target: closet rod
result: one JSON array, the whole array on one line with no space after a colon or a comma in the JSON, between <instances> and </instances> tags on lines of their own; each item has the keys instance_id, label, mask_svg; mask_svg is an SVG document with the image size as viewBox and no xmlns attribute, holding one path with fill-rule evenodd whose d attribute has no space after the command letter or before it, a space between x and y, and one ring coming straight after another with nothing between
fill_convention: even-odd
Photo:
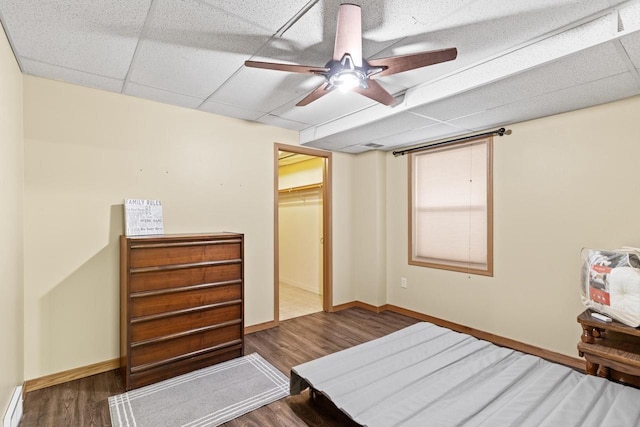
<instances>
[{"instance_id":1,"label":"closet rod","mask_svg":"<svg viewBox=\"0 0 640 427\"><path fill-rule=\"evenodd\" d=\"M511 130L505 130L505 128L501 128L496 130L474 135L459 138L431 144L424 145L403 150L393 151L393 155L397 157L404 154L413 152L420 151L440 146L459 142L481 137L497 135L502 136L506 134L509 135L511 134Z\"/></svg>"},{"instance_id":2,"label":"closet rod","mask_svg":"<svg viewBox=\"0 0 640 427\"><path fill-rule=\"evenodd\" d=\"M301 191L314 189L318 188L322 188L323 184L322 183L318 183L316 184L312 184L294 187L282 189L277 190L280 194L284 193L288 193L296 191Z\"/></svg>"}]
</instances>

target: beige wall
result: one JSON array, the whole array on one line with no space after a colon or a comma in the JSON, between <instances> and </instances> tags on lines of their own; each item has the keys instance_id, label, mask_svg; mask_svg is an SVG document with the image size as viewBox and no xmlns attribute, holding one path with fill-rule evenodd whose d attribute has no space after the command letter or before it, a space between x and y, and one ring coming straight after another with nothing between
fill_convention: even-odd
<instances>
[{"instance_id":1,"label":"beige wall","mask_svg":"<svg viewBox=\"0 0 640 427\"><path fill-rule=\"evenodd\" d=\"M332 267L333 271L333 304L338 305L353 302L356 298L356 288L354 284L353 264L356 259L354 252L357 247L352 240L351 233L357 221L354 215L353 199L356 193L354 185L354 164L357 156L337 152L332 154L332 229L333 243L332 247L333 255Z\"/></svg>"},{"instance_id":2,"label":"beige wall","mask_svg":"<svg viewBox=\"0 0 640 427\"><path fill-rule=\"evenodd\" d=\"M513 135L494 139L494 259L494 278L488 278L407 265L407 158L387 155L387 240L388 268L387 281L388 303L431 315L576 357L580 329L574 318L584 309L579 300L580 249L584 247L615 248L624 245L640 246L640 223L637 218L640 211L640 188L637 174L640 145L638 137L638 116L640 96L609 104L509 126ZM408 278L408 289L400 288L400 277Z\"/></svg>"},{"instance_id":3,"label":"beige wall","mask_svg":"<svg viewBox=\"0 0 640 427\"><path fill-rule=\"evenodd\" d=\"M354 251L353 275L352 279L356 288L357 300L377 307L386 304L386 284L387 266L386 243L386 166L385 161L386 153L378 151L371 151L357 156L354 160L353 172L354 176L353 213L354 221L351 233L351 237Z\"/></svg>"},{"instance_id":4,"label":"beige wall","mask_svg":"<svg viewBox=\"0 0 640 427\"><path fill-rule=\"evenodd\" d=\"M226 230L246 233L247 326L273 319L273 142L297 145L294 132L32 77L24 77L24 373L28 379L117 357L118 323L118 236L122 231L122 200L126 197L162 199L167 233ZM393 304L574 356L579 329L574 317L583 309L578 299L579 251L582 246L609 248L625 245L640 246L640 229L635 218L640 202L634 173L640 153L635 124L640 97L511 126L513 135L495 139L495 276L488 278L407 266L407 160L376 151L357 156L333 153L333 303L337 305L358 299L373 305ZM0 100L2 144L3 195L16 202L0 223L12 237L3 243L17 268L10 266L8 297L19 302L21 291L20 221L21 175L21 77L9 52L0 55L2 93L16 93ZM19 344L21 339L21 303L0 311L1 321L17 323L3 340ZM0 400L22 377L8 372L0 377ZM21 366L22 352L0 356L7 365ZM408 289L400 289L400 277L408 278Z\"/></svg>"},{"instance_id":5,"label":"beige wall","mask_svg":"<svg viewBox=\"0 0 640 427\"><path fill-rule=\"evenodd\" d=\"M23 271L22 226L23 162L23 79L5 35L0 26L0 195L2 199L0 206L0 279L0 344L0 401L0 416L4 414L15 387L23 382Z\"/></svg>"},{"instance_id":6,"label":"beige wall","mask_svg":"<svg viewBox=\"0 0 640 427\"><path fill-rule=\"evenodd\" d=\"M237 231L245 233L246 325L270 321L273 317L273 142L297 145L297 133L291 131L32 77L25 77L25 213L25 375L28 379L118 357L118 237L123 231L122 206L125 197L163 200L165 232ZM338 155L337 175L341 176L351 159ZM335 286L351 286L346 279L334 277ZM334 208L334 215L344 217L339 202ZM341 236L336 236L336 247L342 247ZM350 290L336 291L338 299ZM338 219L337 229L344 227L344 221ZM350 196L340 191L339 198Z\"/></svg>"}]
</instances>

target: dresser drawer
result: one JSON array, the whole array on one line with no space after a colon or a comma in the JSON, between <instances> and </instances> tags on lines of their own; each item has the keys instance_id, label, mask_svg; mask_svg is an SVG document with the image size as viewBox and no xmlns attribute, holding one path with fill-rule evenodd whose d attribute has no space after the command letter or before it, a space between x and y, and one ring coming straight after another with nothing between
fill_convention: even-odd
<instances>
[{"instance_id":1,"label":"dresser drawer","mask_svg":"<svg viewBox=\"0 0 640 427\"><path fill-rule=\"evenodd\" d=\"M210 352L206 352L200 355L178 360L174 362L160 365L149 369L139 370L128 374L129 384L129 388L136 388L177 376L218 363L233 359L243 355L242 344L237 344Z\"/></svg>"},{"instance_id":2,"label":"dresser drawer","mask_svg":"<svg viewBox=\"0 0 640 427\"><path fill-rule=\"evenodd\" d=\"M242 288L241 283L229 284L171 292L167 292L158 294L148 293L131 295L130 310L130 316L134 319L138 317L170 312L228 301L241 299L242 293Z\"/></svg>"},{"instance_id":3,"label":"dresser drawer","mask_svg":"<svg viewBox=\"0 0 640 427\"><path fill-rule=\"evenodd\" d=\"M233 344L240 341L242 337L241 323L231 325L218 328L173 339L159 341L141 345L132 344L131 349L131 361L132 371L141 370L168 363L193 355L200 354L214 348L222 346L226 344Z\"/></svg>"},{"instance_id":4,"label":"dresser drawer","mask_svg":"<svg viewBox=\"0 0 640 427\"><path fill-rule=\"evenodd\" d=\"M216 265L200 267L176 269L161 271L157 271L131 272L129 282L130 292L134 293L164 289L179 288L186 287L194 285L238 280L242 279L242 265L239 261L231 264Z\"/></svg>"},{"instance_id":5,"label":"dresser drawer","mask_svg":"<svg viewBox=\"0 0 640 427\"><path fill-rule=\"evenodd\" d=\"M172 265L204 262L214 260L232 260L241 258L241 244L239 239L234 240L230 240L191 242L184 242L160 244L133 244L131 250L130 267L135 268L154 267Z\"/></svg>"},{"instance_id":6,"label":"dresser drawer","mask_svg":"<svg viewBox=\"0 0 640 427\"><path fill-rule=\"evenodd\" d=\"M239 299L229 303L221 303L207 307L187 310L173 315L167 315L164 313L146 318L138 318L141 320L134 320L131 325L131 340L133 344L142 341L176 334L208 326L240 319L242 318L242 305Z\"/></svg>"}]
</instances>

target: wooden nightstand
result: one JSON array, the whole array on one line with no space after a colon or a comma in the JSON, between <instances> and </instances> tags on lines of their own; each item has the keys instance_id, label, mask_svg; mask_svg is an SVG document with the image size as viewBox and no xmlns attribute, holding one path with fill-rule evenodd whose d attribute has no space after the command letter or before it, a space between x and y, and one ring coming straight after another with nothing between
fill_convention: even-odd
<instances>
[{"instance_id":1,"label":"wooden nightstand","mask_svg":"<svg viewBox=\"0 0 640 427\"><path fill-rule=\"evenodd\" d=\"M582 327L583 333L577 346L580 356L586 359L586 373L595 375L635 386L640 388L640 329L627 326L615 320L609 323L592 318L590 309L578 315L577 320Z\"/></svg>"}]
</instances>

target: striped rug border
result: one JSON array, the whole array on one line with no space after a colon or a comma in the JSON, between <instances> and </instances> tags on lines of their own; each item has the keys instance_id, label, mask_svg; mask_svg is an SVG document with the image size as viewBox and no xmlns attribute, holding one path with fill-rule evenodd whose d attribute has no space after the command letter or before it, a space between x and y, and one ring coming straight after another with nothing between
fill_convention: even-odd
<instances>
[{"instance_id":1,"label":"striped rug border","mask_svg":"<svg viewBox=\"0 0 640 427\"><path fill-rule=\"evenodd\" d=\"M273 382L273 387L247 399L217 410L198 419L186 423L181 427L202 427L217 426L280 399L289 395L289 379L257 353L252 354L218 364L147 386L117 395L108 398L111 418L113 427L147 427L138 424L130 402L153 394L188 382L198 378L206 377L227 369L244 364L250 364L266 377Z\"/></svg>"}]
</instances>

